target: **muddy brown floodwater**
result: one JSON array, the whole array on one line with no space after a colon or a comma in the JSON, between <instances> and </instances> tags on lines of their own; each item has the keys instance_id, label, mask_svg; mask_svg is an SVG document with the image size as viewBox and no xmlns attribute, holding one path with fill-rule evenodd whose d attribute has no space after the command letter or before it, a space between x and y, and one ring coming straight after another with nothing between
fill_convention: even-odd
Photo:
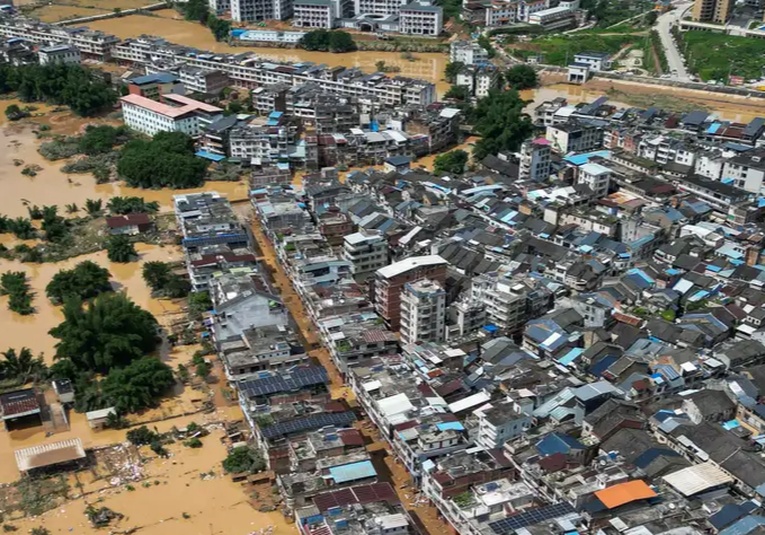
<instances>
[{"instance_id":1,"label":"muddy brown floodwater","mask_svg":"<svg viewBox=\"0 0 765 535\"><path fill-rule=\"evenodd\" d=\"M226 454L220 429L203 440L203 449L190 449L178 444L170 446L171 459L156 459L148 450L142 453L150 459L143 467L144 479L133 484L131 491L124 482L102 479L94 480L88 472L78 472L77 477L83 485L84 497L72 486L71 494L75 499L36 518L6 521L25 531L42 525L52 533L96 534L105 532L91 527L84 514L87 505L105 506L125 515L113 528L124 532L134 527L150 535L174 533L245 535L271 527L276 535L296 533L279 512L261 513L251 505L248 491L221 474L221 463ZM83 121L67 112L56 112L41 104L32 120L14 124L5 124L5 107L18 101L0 100L0 213L14 217L28 215L24 203L56 205L75 203L82 207L88 198L108 199L116 195L135 195L159 202L163 211L172 210L172 195L189 191L216 190L235 200L247 198L247 185L242 182L211 182L196 190L138 190L115 183L97 185L91 175L67 175L59 171L64 162L46 162L37 151L38 144L32 122L49 125L53 134L74 134L90 122L102 123L108 120ZM153 260L174 261L183 258L179 247L138 244L139 261L126 264L111 263L103 251L56 263L30 264L0 259L0 271L17 270L26 272L36 296L34 302L37 312L30 316L20 316L8 310L6 297L0 297L0 349L28 347L36 353L43 352L48 363L52 361L56 340L47 332L62 320L61 307L53 307L45 295L45 286L60 269L67 269L84 260L92 260L110 271L115 289L126 292L137 304L153 313L161 324L167 325L178 318L183 302L153 299L141 276L142 263ZM200 413L199 409L207 394L180 384L158 407L130 417L133 423L146 422L160 432L167 432L174 426L181 428L192 422L212 424L243 419L238 405L226 402L219 391L223 383L210 384L216 408L212 413ZM0 431L0 485L19 479L13 452L18 448L79 437L86 449L124 442L125 431L110 430L97 432L90 429L84 414L69 412L69 429L48 436L42 426L12 432ZM196 346L182 346L163 351L162 359L174 368L180 363L188 363ZM33 239L23 242L8 234L0 235L0 243L10 247L21 243L34 244ZM36 165L41 169L34 178L20 175L24 165Z\"/></svg>"}]
</instances>

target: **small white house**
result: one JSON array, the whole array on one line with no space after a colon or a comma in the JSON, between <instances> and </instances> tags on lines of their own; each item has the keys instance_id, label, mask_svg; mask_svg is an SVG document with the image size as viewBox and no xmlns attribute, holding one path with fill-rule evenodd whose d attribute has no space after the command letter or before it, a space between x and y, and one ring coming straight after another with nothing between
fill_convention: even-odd
<instances>
[{"instance_id":1,"label":"small white house","mask_svg":"<svg viewBox=\"0 0 765 535\"><path fill-rule=\"evenodd\" d=\"M574 63L587 65L591 71L604 71L610 69L611 63L609 59L609 55L605 53L595 52L581 52L583 53L576 54L574 58Z\"/></svg>"},{"instance_id":2,"label":"small white house","mask_svg":"<svg viewBox=\"0 0 765 535\"><path fill-rule=\"evenodd\" d=\"M106 426L108 419L111 414L116 414L116 411L114 407L110 407L104 409L92 411L86 413L86 418L91 429L96 430L103 430Z\"/></svg>"}]
</instances>

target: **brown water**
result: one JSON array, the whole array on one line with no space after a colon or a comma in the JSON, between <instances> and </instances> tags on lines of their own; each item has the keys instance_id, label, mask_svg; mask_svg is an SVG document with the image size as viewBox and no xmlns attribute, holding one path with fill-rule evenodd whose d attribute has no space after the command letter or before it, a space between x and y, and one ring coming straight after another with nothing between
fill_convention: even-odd
<instances>
[{"instance_id":1,"label":"brown water","mask_svg":"<svg viewBox=\"0 0 765 535\"><path fill-rule=\"evenodd\" d=\"M88 27L113 34L121 38L136 37L144 34L161 36L171 42L210 51L238 53L250 51L263 57L278 61L295 62L307 61L332 66L358 67L366 71L374 71L376 62L385 61L387 65L400 67L401 71L397 75L420 78L436 83L439 94L448 90L448 85L443 79L443 72L448 59L447 55L436 53L413 53L416 59L412 61L402 58L399 52L381 52L375 51L338 54L289 49L254 47L234 47L215 41L210 31L201 25L181 19L174 10L161 10L153 13L159 16L133 15L115 19L96 21L87 24Z\"/></svg>"}]
</instances>

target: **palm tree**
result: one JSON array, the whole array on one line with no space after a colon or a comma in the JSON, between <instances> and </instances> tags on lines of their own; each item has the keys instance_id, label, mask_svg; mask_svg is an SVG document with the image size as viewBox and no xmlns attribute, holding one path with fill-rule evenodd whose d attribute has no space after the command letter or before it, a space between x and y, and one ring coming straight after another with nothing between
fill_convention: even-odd
<instances>
[{"instance_id":1,"label":"palm tree","mask_svg":"<svg viewBox=\"0 0 765 535\"><path fill-rule=\"evenodd\" d=\"M65 206L67 214L73 214L78 212L79 211L79 207L74 203L70 204L68 204Z\"/></svg>"},{"instance_id":2,"label":"palm tree","mask_svg":"<svg viewBox=\"0 0 765 535\"><path fill-rule=\"evenodd\" d=\"M86 199L85 205L85 209L89 216L96 217L102 212L103 206L102 200L98 199Z\"/></svg>"},{"instance_id":3,"label":"palm tree","mask_svg":"<svg viewBox=\"0 0 765 535\"><path fill-rule=\"evenodd\" d=\"M47 369L41 356L34 357L31 350L27 347L23 347L17 355L15 348L10 348L6 351L1 353L5 359L0 364L0 369L5 377L15 379L21 384L25 384L31 379L38 380L44 375Z\"/></svg>"},{"instance_id":4,"label":"palm tree","mask_svg":"<svg viewBox=\"0 0 765 535\"><path fill-rule=\"evenodd\" d=\"M159 261L151 261L145 263L142 269L142 276L147 285L155 292L160 291L165 285L167 283L170 276L170 269L167 263Z\"/></svg>"}]
</instances>

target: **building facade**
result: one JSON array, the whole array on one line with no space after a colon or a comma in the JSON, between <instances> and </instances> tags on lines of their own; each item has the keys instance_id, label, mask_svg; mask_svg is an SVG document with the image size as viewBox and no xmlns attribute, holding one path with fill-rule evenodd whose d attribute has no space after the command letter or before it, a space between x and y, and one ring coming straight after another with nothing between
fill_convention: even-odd
<instances>
[{"instance_id":1,"label":"building facade","mask_svg":"<svg viewBox=\"0 0 765 535\"><path fill-rule=\"evenodd\" d=\"M404 347L422 342L440 342L444 340L445 334L445 325L446 295L444 289L440 284L429 279L422 279L405 285L401 294L401 342Z\"/></svg>"}]
</instances>

